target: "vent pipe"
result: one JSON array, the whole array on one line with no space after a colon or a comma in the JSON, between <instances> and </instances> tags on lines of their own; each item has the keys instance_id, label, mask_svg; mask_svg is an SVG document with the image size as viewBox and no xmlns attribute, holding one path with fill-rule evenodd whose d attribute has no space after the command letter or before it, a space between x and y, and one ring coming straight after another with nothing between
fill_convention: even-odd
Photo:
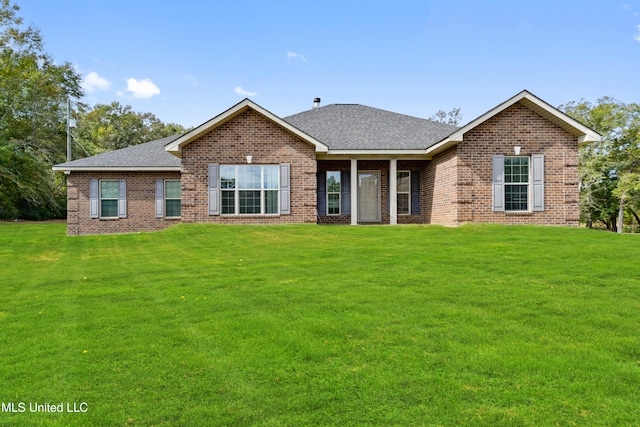
<instances>
[{"instance_id":1,"label":"vent pipe","mask_svg":"<svg viewBox=\"0 0 640 427\"><path fill-rule=\"evenodd\" d=\"M314 98L313 102L313 106L314 110L315 108L319 108L320 106L321 98Z\"/></svg>"}]
</instances>

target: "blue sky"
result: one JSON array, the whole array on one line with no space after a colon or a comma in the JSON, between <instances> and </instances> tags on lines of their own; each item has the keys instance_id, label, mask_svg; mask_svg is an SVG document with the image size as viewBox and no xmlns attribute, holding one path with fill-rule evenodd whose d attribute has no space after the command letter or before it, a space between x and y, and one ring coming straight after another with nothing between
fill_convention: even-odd
<instances>
[{"instance_id":1,"label":"blue sky","mask_svg":"<svg viewBox=\"0 0 640 427\"><path fill-rule=\"evenodd\" d=\"M461 108L465 124L525 88L555 106L579 99L593 100L608 95L625 102L640 102L640 0L525 0L353 1L347 0L297 1L117 0L102 1L58 0L16 0L25 23L39 27L45 42L45 50L58 62L70 61L85 78L87 104L119 102L141 112L151 112L163 121L195 127L247 97L281 117L312 108L313 97L322 97L322 105L334 103L357 103L424 118L442 109Z\"/></svg>"}]
</instances>

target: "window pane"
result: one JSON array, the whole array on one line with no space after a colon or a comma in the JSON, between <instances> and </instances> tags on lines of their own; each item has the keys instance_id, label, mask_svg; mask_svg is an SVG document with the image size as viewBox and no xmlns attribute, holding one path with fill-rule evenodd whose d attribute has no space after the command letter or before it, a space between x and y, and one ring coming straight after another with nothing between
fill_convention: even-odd
<instances>
[{"instance_id":1,"label":"window pane","mask_svg":"<svg viewBox=\"0 0 640 427\"><path fill-rule=\"evenodd\" d=\"M278 189L279 171L279 166L264 166L264 189Z\"/></svg>"},{"instance_id":2,"label":"window pane","mask_svg":"<svg viewBox=\"0 0 640 427\"><path fill-rule=\"evenodd\" d=\"M221 179L221 189L229 188L227 189L236 188L235 171L235 166L224 166L224 165L220 167Z\"/></svg>"},{"instance_id":3,"label":"window pane","mask_svg":"<svg viewBox=\"0 0 640 427\"><path fill-rule=\"evenodd\" d=\"M398 194L397 197L397 213L400 214L405 214L405 215L410 213L409 206L409 194L403 193L405 194Z\"/></svg>"},{"instance_id":4,"label":"window pane","mask_svg":"<svg viewBox=\"0 0 640 427\"><path fill-rule=\"evenodd\" d=\"M340 172L327 172L327 192L332 193L330 192L335 192L339 193L341 190Z\"/></svg>"},{"instance_id":5,"label":"window pane","mask_svg":"<svg viewBox=\"0 0 640 427\"><path fill-rule=\"evenodd\" d=\"M180 217L181 213L181 202L178 198L174 200L166 200L166 217Z\"/></svg>"},{"instance_id":6,"label":"window pane","mask_svg":"<svg viewBox=\"0 0 640 427\"><path fill-rule=\"evenodd\" d=\"M409 193L410 191L411 185L410 172L408 171L401 171L397 173L397 191L400 192L405 193Z\"/></svg>"},{"instance_id":7,"label":"window pane","mask_svg":"<svg viewBox=\"0 0 640 427\"><path fill-rule=\"evenodd\" d=\"M101 200L101 217L117 217L118 215L118 201L116 200Z\"/></svg>"},{"instance_id":8,"label":"window pane","mask_svg":"<svg viewBox=\"0 0 640 427\"><path fill-rule=\"evenodd\" d=\"M108 181L100 181L100 198L105 199L117 199L119 195L119 185L118 181L112 180L113 181Z\"/></svg>"},{"instance_id":9,"label":"window pane","mask_svg":"<svg viewBox=\"0 0 640 427\"><path fill-rule=\"evenodd\" d=\"M528 210L528 185L505 185L505 211L524 211Z\"/></svg>"},{"instance_id":10,"label":"window pane","mask_svg":"<svg viewBox=\"0 0 640 427\"><path fill-rule=\"evenodd\" d=\"M265 194L265 214L278 214L278 190L269 190L264 192Z\"/></svg>"},{"instance_id":11,"label":"window pane","mask_svg":"<svg viewBox=\"0 0 640 427\"><path fill-rule=\"evenodd\" d=\"M171 181L167 180L166 182L165 180L165 198L170 199L179 199L181 196L181 185L180 181L171 180Z\"/></svg>"},{"instance_id":12,"label":"window pane","mask_svg":"<svg viewBox=\"0 0 640 427\"><path fill-rule=\"evenodd\" d=\"M239 214L260 214L260 193L259 189L258 191L239 191Z\"/></svg>"},{"instance_id":13,"label":"window pane","mask_svg":"<svg viewBox=\"0 0 640 427\"><path fill-rule=\"evenodd\" d=\"M529 157L505 157L505 183L529 183Z\"/></svg>"},{"instance_id":14,"label":"window pane","mask_svg":"<svg viewBox=\"0 0 640 427\"><path fill-rule=\"evenodd\" d=\"M235 214L235 191L223 190L221 200L222 210L222 214Z\"/></svg>"},{"instance_id":15,"label":"window pane","mask_svg":"<svg viewBox=\"0 0 640 427\"><path fill-rule=\"evenodd\" d=\"M261 189L261 166L257 165L258 166L238 166L238 188L243 189Z\"/></svg>"},{"instance_id":16,"label":"window pane","mask_svg":"<svg viewBox=\"0 0 640 427\"><path fill-rule=\"evenodd\" d=\"M221 196L222 214L279 214L279 188L280 166L276 165L227 165L221 167Z\"/></svg>"},{"instance_id":17,"label":"window pane","mask_svg":"<svg viewBox=\"0 0 640 427\"><path fill-rule=\"evenodd\" d=\"M327 213L331 215L336 215L340 214L340 194L338 193L334 193L332 194L328 194L327 205Z\"/></svg>"}]
</instances>

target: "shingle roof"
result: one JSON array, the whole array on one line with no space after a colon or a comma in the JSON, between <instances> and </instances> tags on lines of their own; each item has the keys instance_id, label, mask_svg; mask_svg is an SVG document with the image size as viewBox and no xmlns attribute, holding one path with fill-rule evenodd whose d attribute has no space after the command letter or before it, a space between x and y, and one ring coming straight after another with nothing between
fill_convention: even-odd
<instances>
[{"instance_id":1,"label":"shingle roof","mask_svg":"<svg viewBox=\"0 0 640 427\"><path fill-rule=\"evenodd\" d=\"M288 122L327 145L330 150L397 150L425 149L441 140L455 131L458 127L420 118L405 115L357 104L333 104L313 109L283 118Z\"/></svg>"},{"instance_id":2,"label":"shingle roof","mask_svg":"<svg viewBox=\"0 0 640 427\"><path fill-rule=\"evenodd\" d=\"M165 145L176 139L180 135L176 135L161 139L140 144L86 158L80 159L65 163L59 164L54 166L55 170L90 168L126 168L130 167L141 168L179 168L181 164L181 159L164 150Z\"/></svg>"},{"instance_id":3,"label":"shingle roof","mask_svg":"<svg viewBox=\"0 0 640 427\"><path fill-rule=\"evenodd\" d=\"M424 150L456 131L458 127L356 104L333 104L300 113L281 119L329 147L330 150ZM61 164L55 165L53 170L129 169L127 168L151 169L180 168L181 159L165 150L165 146L178 139L180 134L161 139Z\"/></svg>"}]
</instances>

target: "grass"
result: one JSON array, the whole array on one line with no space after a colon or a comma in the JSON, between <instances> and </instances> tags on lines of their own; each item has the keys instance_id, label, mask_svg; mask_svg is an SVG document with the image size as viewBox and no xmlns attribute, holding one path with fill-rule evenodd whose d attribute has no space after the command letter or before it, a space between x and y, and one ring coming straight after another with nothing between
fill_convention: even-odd
<instances>
[{"instance_id":1,"label":"grass","mask_svg":"<svg viewBox=\"0 0 640 427\"><path fill-rule=\"evenodd\" d=\"M430 226L374 227L181 225L156 233L68 238L63 224L0 224L0 402L26 403L25 413L0 412L0 425L214 425L218 426L403 425L454 426L640 425L640 241L637 236L613 234L582 229L531 227L467 226L453 229ZM76 404L86 402L86 413L30 413L29 403Z\"/></svg>"}]
</instances>

